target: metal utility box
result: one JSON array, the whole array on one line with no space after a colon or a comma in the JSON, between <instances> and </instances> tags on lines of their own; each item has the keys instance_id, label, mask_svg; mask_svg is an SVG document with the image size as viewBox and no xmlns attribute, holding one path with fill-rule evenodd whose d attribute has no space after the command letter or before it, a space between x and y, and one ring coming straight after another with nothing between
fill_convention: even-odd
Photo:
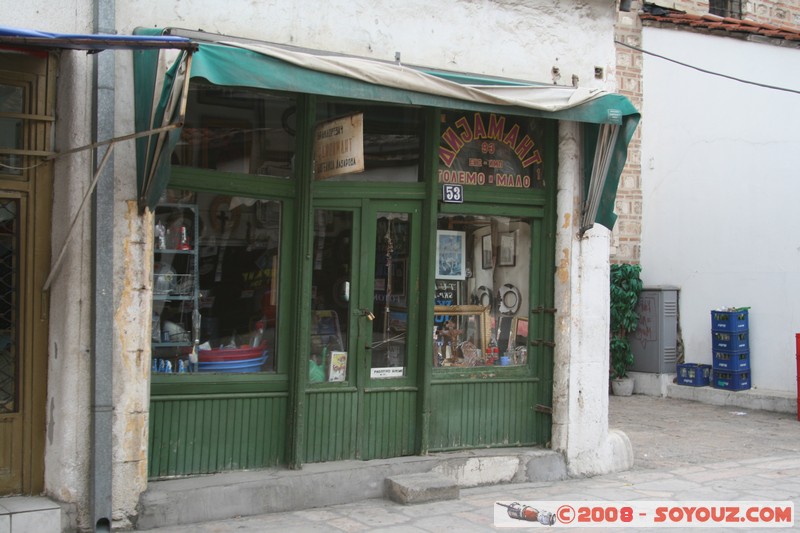
<instances>
[{"instance_id":1,"label":"metal utility box","mask_svg":"<svg viewBox=\"0 0 800 533\"><path fill-rule=\"evenodd\" d=\"M660 286L656 287L645 288L641 291L636 308L639 318L638 328L629 338L634 356L634 364L631 370L639 372L660 373L676 373L677 347L678 288L671 286Z\"/></svg>"}]
</instances>

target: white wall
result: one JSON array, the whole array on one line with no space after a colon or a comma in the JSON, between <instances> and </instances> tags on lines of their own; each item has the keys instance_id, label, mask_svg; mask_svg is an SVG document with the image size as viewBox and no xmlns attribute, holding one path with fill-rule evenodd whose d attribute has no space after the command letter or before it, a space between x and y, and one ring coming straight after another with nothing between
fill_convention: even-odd
<instances>
[{"instance_id":1,"label":"white wall","mask_svg":"<svg viewBox=\"0 0 800 533\"><path fill-rule=\"evenodd\" d=\"M642 149L643 224L641 261L645 286L671 284L680 287L680 319L687 362L712 363L710 310L723 306L750 306L750 331L752 384L758 388L795 392L795 333L800 331L800 181L797 176L800 163L800 94L758 87L700 72L645 54ZM800 90L800 50L673 30L644 28L642 46L645 50L712 71L775 86Z\"/></svg>"},{"instance_id":2,"label":"white wall","mask_svg":"<svg viewBox=\"0 0 800 533\"><path fill-rule=\"evenodd\" d=\"M169 2L161 0L139 0L135 2L116 2L120 32L130 32L135 27L177 27L351 54L376 59L394 61L395 53L400 51L402 63L552 83L551 69L556 65L561 72L560 84L571 85L573 75L578 76L581 86L597 87L606 82L594 80L594 67L599 66L610 72L615 62L612 35L615 18L613 3L606 0L586 0L555 3L545 0L482 0L379 2L368 0L304 0L235 1L202 0Z\"/></svg>"}]
</instances>

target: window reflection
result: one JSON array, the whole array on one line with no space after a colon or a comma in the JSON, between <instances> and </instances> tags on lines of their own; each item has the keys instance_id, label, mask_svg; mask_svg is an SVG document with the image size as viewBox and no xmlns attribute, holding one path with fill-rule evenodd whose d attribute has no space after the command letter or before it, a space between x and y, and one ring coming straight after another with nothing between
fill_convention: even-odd
<instances>
[{"instance_id":1,"label":"window reflection","mask_svg":"<svg viewBox=\"0 0 800 533\"><path fill-rule=\"evenodd\" d=\"M250 91L193 83L190 87L186 121L174 153L172 164L177 165L228 172L289 178L294 176L296 102L293 97L260 91Z\"/></svg>"},{"instance_id":2,"label":"window reflection","mask_svg":"<svg viewBox=\"0 0 800 533\"><path fill-rule=\"evenodd\" d=\"M409 280L408 275L409 256L410 218L407 213L382 212L376 215L375 274L373 308L374 319L370 322L372 329L371 362L371 378L392 378L405 376L407 345Z\"/></svg>"},{"instance_id":3,"label":"window reflection","mask_svg":"<svg viewBox=\"0 0 800 533\"><path fill-rule=\"evenodd\" d=\"M421 135L423 124L420 111L415 108L363 103L348 103L337 101L328 101L320 104L317 109L317 123L351 115L363 116L363 135L364 171L325 178L326 181L334 181L415 182L420 181L419 155L421 151Z\"/></svg>"},{"instance_id":4,"label":"window reflection","mask_svg":"<svg viewBox=\"0 0 800 533\"><path fill-rule=\"evenodd\" d=\"M353 213L348 211L322 210L315 210L314 241L314 258L312 280L312 316L310 331L310 349L308 379L310 383L346 381L347 377L347 336L350 312L351 263L351 246L353 235Z\"/></svg>"},{"instance_id":5,"label":"window reflection","mask_svg":"<svg viewBox=\"0 0 800 533\"><path fill-rule=\"evenodd\" d=\"M529 271L531 247L531 229L528 221L519 217L443 215L438 218L436 277L433 365L437 367L466 367L499 365L504 366L523 365L527 364Z\"/></svg>"}]
</instances>

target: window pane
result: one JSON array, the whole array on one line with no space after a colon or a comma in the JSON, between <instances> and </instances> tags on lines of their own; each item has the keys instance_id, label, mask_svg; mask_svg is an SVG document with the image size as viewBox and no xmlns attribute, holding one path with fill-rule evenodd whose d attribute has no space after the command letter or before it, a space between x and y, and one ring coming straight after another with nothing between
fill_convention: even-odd
<instances>
[{"instance_id":1,"label":"window pane","mask_svg":"<svg viewBox=\"0 0 800 533\"><path fill-rule=\"evenodd\" d=\"M9 149L23 149L23 119L15 118L0 117L0 148ZM0 113L24 113L24 93L22 88L9 85L0 85ZM21 175L22 159L20 155L0 155L0 172L7 174Z\"/></svg>"},{"instance_id":2,"label":"window pane","mask_svg":"<svg viewBox=\"0 0 800 533\"><path fill-rule=\"evenodd\" d=\"M409 293L407 270L409 255L410 219L407 213L386 213L377 213L376 222L375 269L375 280L372 331L371 358L372 377L377 378L401 377L405 375L407 347L407 326L408 318L407 297Z\"/></svg>"},{"instance_id":3,"label":"window pane","mask_svg":"<svg viewBox=\"0 0 800 533\"><path fill-rule=\"evenodd\" d=\"M165 371L236 372L275 371L277 349L276 322L278 303L279 275L278 271L281 228L281 202L245 197L167 190L167 203L159 205L156 212L153 291L154 295L154 371ZM198 355L197 366L188 365L195 341ZM161 361L172 363L162 370Z\"/></svg>"},{"instance_id":4,"label":"window pane","mask_svg":"<svg viewBox=\"0 0 800 533\"><path fill-rule=\"evenodd\" d=\"M190 87L186 121L178 144L173 154L172 164L229 172L289 178L294 176L296 102L293 97L264 92L248 91L193 83Z\"/></svg>"},{"instance_id":5,"label":"window pane","mask_svg":"<svg viewBox=\"0 0 800 533\"><path fill-rule=\"evenodd\" d=\"M527 363L527 332L531 242L531 227L528 221L519 217L443 215L438 219L435 309L433 364L438 367L467 367L497 365L523 365Z\"/></svg>"},{"instance_id":6,"label":"window pane","mask_svg":"<svg viewBox=\"0 0 800 533\"><path fill-rule=\"evenodd\" d=\"M709 13L712 14L724 17L737 18L742 18L741 0L710 0L709 5Z\"/></svg>"},{"instance_id":7,"label":"window pane","mask_svg":"<svg viewBox=\"0 0 800 533\"><path fill-rule=\"evenodd\" d=\"M314 242L314 261L312 279L312 317L310 329L310 355L308 373L309 383L345 381L348 377L347 344L348 319L350 315L351 261L351 249L353 226L353 212L320 209L315 211Z\"/></svg>"},{"instance_id":8,"label":"window pane","mask_svg":"<svg viewBox=\"0 0 800 533\"><path fill-rule=\"evenodd\" d=\"M363 116L363 136L364 172L344 174L323 178L327 181L420 182L419 161L423 123L419 109L414 108L374 104L330 101L318 104L317 113L317 123L352 115Z\"/></svg>"},{"instance_id":9,"label":"window pane","mask_svg":"<svg viewBox=\"0 0 800 533\"><path fill-rule=\"evenodd\" d=\"M18 201L13 199L0 199L0 413L9 413L18 411L17 399L19 371L17 339L18 327L18 255Z\"/></svg>"}]
</instances>

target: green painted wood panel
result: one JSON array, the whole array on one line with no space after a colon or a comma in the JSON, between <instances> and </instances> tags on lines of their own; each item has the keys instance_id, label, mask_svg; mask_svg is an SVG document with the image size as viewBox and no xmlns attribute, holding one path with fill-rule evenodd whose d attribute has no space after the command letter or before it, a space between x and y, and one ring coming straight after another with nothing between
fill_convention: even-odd
<instances>
[{"instance_id":1,"label":"green painted wood panel","mask_svg":"<svg viewBox=\"0 0 800 533\"><path fill-rule=\"evenodd\" d=\"M151 397L148 474L151 479L175 476L203 474L234 470L260 468L273 466L284 462L287 425L287 395L283 393L273 394L268 393L251 395L224 395L201 398Z\"/></svg>"},{"instance_id":2,"label":"green painted wood panel","mask_svg":"<svg viewBox=\"0 0 800 533\"><path fill-rule=\"evenodd\" d=\"M354 389L341 390L337 389L328 389L323 391L314 391L307 394L305 404L305 419L306 423L304 449L304 462L310 463L354 459L356 455L357 415L357 401L358 395Z\"/></svg>"},{"instance_id":3,"label":"green painted wood panel","mask_svg":"<svg viewBox=\"0 0 800 533\"><path fill-rule=\"evenodd\" d=\"M386 458L413 455L415 451L416 429L416 404L417 390L410 390L372 391L365 393L364 397L366 414L365 433L362 440L363 444L362 459Z\"/></svg>"},{"instance_id":4,"label":"green painted wood panel","mask_svg":"<svg viewBox=\"0 0 800 533\"><path fill-rule=\"evenodd\" d=\"M535 396L537 383L534 379L514 381L458 381L434 383L431 387L430 440L430 451L438 451L477 447L523 446L537 444L535 434Z\"/></svg>"}]
</instances>

